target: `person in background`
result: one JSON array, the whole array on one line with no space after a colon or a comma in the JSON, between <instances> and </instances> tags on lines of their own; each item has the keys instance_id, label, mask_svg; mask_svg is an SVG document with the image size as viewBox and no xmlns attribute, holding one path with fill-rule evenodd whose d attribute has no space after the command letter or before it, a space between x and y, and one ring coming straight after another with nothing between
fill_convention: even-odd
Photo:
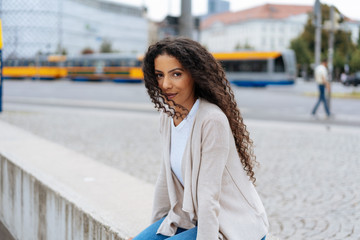
<instances>
[{"instance_id":1,"label":"person in background","mask_svg":"<svg viewBox=\"0 0 360 240\"><path fill-rule=\"evenodd\" d=\"M347 74L344 72L342 72L340 76L340 79L343 84L347 79Z\"/></svg>"},{"instance_id":2,"label":"person in background","mask_svg":"<svg viewBox=\"0 0 360 240\"><path fill-rule=\"evenodd\" d=\"M312 111L312 115L315 116L318 108L321 102L323 103L327 116L328 117L330 117L330 112L327 100L326 101L326 97L325 88L329 93L330 91L330 84L328 80L327 61L326 59L322 61L322 63L315 68L315 80L318 85L319 93L318 101L317 102L314 107Z\"/></svg>"},{"instance_id":3,"label":"person in background","mask_svg":"<svg viewBox=\"0 0 360 240\"><path fill-rule=\"evenodd\" d=\"M254 168L256 161L253 153L251 140L236 103L230 84L220 63L203 47L198 42L185 38L179 38L173 39L167 38L149 47L143 61L144 82L149 95L156 108L161 111L160 124L161 143L163 147L161 170L155 188L154 204L151 225L136 236L133 240L160 240L164 239L179 240L258 240L265 239L269 226L267 216L263 205L254 186L255 181Z\"/></svg>"}]
</instances>

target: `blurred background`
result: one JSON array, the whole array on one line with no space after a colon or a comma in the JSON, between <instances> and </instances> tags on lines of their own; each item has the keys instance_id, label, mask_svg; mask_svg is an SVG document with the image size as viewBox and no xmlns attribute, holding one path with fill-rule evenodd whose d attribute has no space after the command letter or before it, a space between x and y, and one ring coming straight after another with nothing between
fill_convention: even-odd
<instances>
[{"instance_id":1,"label":"blurred background","mask_svg":"<svg viewBox=\"0 0 360 240\"><path fill-rule=\"evenodd\" d=\"M0 86L0 121L7 122L148 182L154 184L159 170L161 147L158 141L158 114L154 109L147 94L142 79L141 62L148 45L169 36L186 36L200 42L221 62L231 83L238 105L254 141L255 153L261 166L256 172L258 189L269 216L271 234L282 239L360 239L360 198L358 187L360 166L359 162L360 122L360 18L354 0L331 1L305 0L300 1L280 0L267 1L207 0L132 0L0 0L0 17L2 28L2 82ZM314 80L314 68L327 57L331 89L327 97L333 117L327 117L322 105L314 117L310 113L317 100L318 87Z\"/></svg>"},{"instance_id":2,"label":"blurred background","mask_svg":"<svg viewBox=\"0 0 360 240\"><path fill-rule=\"evenodd\" d=\"M117 53L118 57L127 54L132 57L143 54L148 45L168 36L188 36L200 42L212 52L259 51L283 51L289 49L294 50L297 64L293 64L296 68L296 75L308 80L312 75L313 64L317 65L315 57L315 43L316 13L314 9L314 1L300 1L298 5L294 2L278 1L271 3L264 1L253 1L249 4L238 1L213 0L185 1L129 1L121 0L115 1L103 0L56 0L48 1L2 0L0 4L0 15L3 27L3 47L4 74L5 78L34 77L29 73L15 71L6 67L17 66L38 66L48 65L81 66L96 65L98 74L103 66L115 66L108 59L100 61L93 57L92 61L74 63L74 59L81 61L84 54ZM321 5L321 56L331 57L333 80L340 80L340 73L352 74L359 70L359 22L351 1L343 1L339 3L324 1ZM68 77L68 69L62 69L63 71L48 73L38 70L39 77ZM254 66L259 72L262 67L253 62L251 66L247 63L227 67L239 68L244 72L255 71ZM334 14L330 15L330 7L334 6ZM249 59L255 56L242 56ZM295 80L290 75L288 80ZM109 54L102 58L110 58ZM68 58L60 58L60 54ZM124 62L121 66L129 65Z\"/></svg>"}]
</instances>

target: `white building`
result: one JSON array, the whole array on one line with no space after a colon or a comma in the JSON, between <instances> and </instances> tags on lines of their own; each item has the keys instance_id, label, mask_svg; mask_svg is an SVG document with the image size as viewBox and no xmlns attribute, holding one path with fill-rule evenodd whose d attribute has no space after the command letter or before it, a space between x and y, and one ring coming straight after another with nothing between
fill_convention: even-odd
<instances>
[{"instance_id":1,"label":"white building","mask_svg":"<svg viewBox=\"0 0 360 240\"><path fill-rule=\"evenodd\" d=\"M5 60L8 56L19 57L31 57L40 52L48 54L54 53L60 48L65 49L69 55L75 55L80 53L85 48L92 48L95 52L99 51L100 45L105 41L111 43L113 49L122 52L126 52L143 53L147 47L148 41L148 23L145 17L143 8L131 6L103 0L38 0L34 1L24 0L0 0L0 15L3 25L3 36L4 46L3 52Z\"/></svg>"},{"instance_id":2,"label":"white building","mask_svg":"<svg viewBox=\"0 0 360 240\"><path fill-rule=\"evenodd\" d=\"M344 22L340 24L340 28L345 31L351 32L351 38L353 42L353 43L357 44L359 36L360 26L360 21L355 20L351 19L345 19L345 21Z\"/></svg>"},{"instance_id":3,"label":"white building","mask_svg":"<svg viewBox=\"0 0 360 240\"><path fill-rule=\"evenodd\" d=\"M214 52L227 51L225 52L239 50L245 47L266 51L276 50L280 51L288 48L291 40L296 37L302 32L308 17L308 13L312 11L312 6L292 5L287 5L267 4L245 10L234 12L227 12L214 15L207 18L201 23L201 43L207 47L210 51Z\"/></svg>"}]
</instances>

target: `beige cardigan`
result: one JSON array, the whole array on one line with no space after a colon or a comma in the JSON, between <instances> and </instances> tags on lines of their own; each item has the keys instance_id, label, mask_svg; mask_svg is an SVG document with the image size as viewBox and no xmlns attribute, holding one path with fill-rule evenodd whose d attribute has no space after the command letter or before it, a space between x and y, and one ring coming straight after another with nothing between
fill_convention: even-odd
<instances>
[{"instance_id":1,"label":"beige cardigan","mask_svg":"<svg viewBox=\"0 0 360 240\"><path fill-rule=\"evenodd\" d=\"M239 158L230 126L226 116L219 107L200 98L199 108L196 114L193 126L184 153L182 163L182 175L184 182L183 187L172 171L170 164L170 117L162 113L160 124L161 139L164 149L162 167L156 184L152 223L166 216L157 232L167 236L172 236L176 233L177 227L188 229L198 226L197 240L216 240L220 239L237 240L259 240L266 235L268 228L268 220L262 203L252 183L244 170Z\"/></svg>"}]
</instances>

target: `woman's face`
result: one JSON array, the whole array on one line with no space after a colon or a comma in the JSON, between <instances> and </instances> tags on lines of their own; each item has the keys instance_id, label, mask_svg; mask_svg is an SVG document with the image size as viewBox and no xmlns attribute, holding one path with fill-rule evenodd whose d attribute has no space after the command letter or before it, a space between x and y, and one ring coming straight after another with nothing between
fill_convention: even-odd
<instances>
[{"instance_id":1,"label":"woman's face","mask_svg":"<svg viewBox=\"0 0 360 240\"><path fill-rule=\"evenodd\" d=\"M194 81L193 80L190 73L184 69L180 62L176 58L166 54L164 54L156 57L154 62L155 66L155 73L158 81L158 85L161 89L163 94L166 95L169 100L173 100L177 104L179 104L189 110L191 109L195 101Z\"/></svg>"}]
</instances>

